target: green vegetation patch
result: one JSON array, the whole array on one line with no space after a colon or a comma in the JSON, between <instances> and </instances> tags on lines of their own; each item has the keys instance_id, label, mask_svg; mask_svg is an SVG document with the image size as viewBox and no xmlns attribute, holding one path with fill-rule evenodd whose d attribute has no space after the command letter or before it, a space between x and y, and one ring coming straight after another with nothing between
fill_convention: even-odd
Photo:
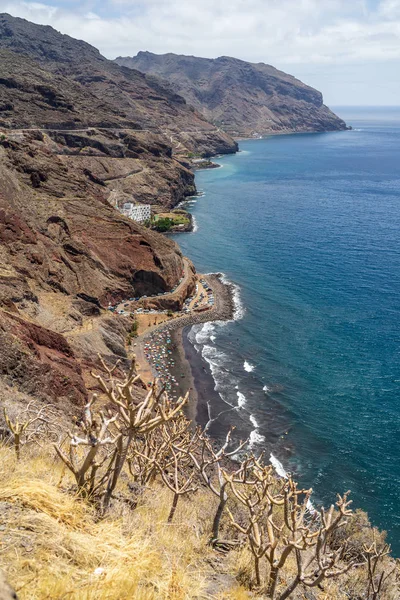
<instances>
[{"instance_id":1,"label":"green vegetation patch","mask_svg":"<svg viewBox=\"0 0 400 600\"><path fill-rule=\"evenodd\" d=\"M171 229L180 225L188 226L190 223L190 219L187 212L182 211L178 211L180 212L161 213L153 217L153 227L157 230L162 232L171 230Z\"/></svg>"}]
</instances>

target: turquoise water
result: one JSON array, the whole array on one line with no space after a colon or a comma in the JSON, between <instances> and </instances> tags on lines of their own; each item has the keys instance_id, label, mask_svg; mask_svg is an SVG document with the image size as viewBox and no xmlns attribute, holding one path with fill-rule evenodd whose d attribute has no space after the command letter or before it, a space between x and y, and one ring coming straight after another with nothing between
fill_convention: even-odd
<instances>
[{"instance_id":1,"label":"turquoise water","mask_svg":"<svg viewBox=\"0 0 400 600\"><path fill-rule=\"evenodd\" d=\"M227 278L240 286L241 318L227 325L205 325L191 331L191 340L210 365L226 409L221 416L210 408L214 433L235 422L240 433L251 435L252 447L272 452L286 470L294 471L303 485L314 487L316 500L327 504L335 500L335 493L351 489L354 505L367 510L373 523L387 530L395 553L400 556L400 351L400 109L341 109L336 112L354 127L354 131L272 137L268 139L241 142L239 155L219 159L221 169L199 172L196 177L197 186L205 195L189 205L198 225L197 232L175 237L200 272L224 272Z\"/></svg>"}]
</instances>

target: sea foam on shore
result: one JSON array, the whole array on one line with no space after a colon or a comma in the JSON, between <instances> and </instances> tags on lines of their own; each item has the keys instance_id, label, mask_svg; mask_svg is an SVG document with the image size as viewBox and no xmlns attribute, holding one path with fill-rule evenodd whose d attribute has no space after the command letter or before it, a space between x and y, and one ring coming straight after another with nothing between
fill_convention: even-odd
<instances>
[{"instance_id":1,"label":"sea foam on shore","mask_svg":"<svg viewBox=\"0 0 400 600\"><path fill-rule=\"evenodd\" d=\"M255 367L255 366L250 363L246 360L245 359L243 367L245 371L250 373L254 371Z\"/></svg>"},{"instance_id":2,"label":"sea foam on shore","mask_svg":"<svg viewBox=\"0 0 400 600\"><path fill-rule=\"evenodd\" d=\"M232 368L232 356L218 348L215 344L218 336L218 330L244 317L245 311L240 292L240 286L231 282L225 274L220 274L219 278L221 282L230 289L234 306L233 319L226 321L216 321L192 326L188 338L202 358L207 362L215 385L214 389L219 395L225 407L220 414L232 411L239 411L240 417L248 422L251 429L249 436L249 447L252 448L265 442L265 437L259 433L259 424L254 414L249 410L246 396L239 388L241 381ZM209 420L207 427L218 419L218 413L214 415L212 403L207 400ZM252 373L256 367L245 359L243 366L246 373Z\"/></svg>"},{"instance_id":3,"label":"sea foam on shore","mask_svg":"<svg viewBox=\"0 0 400 600\"><path fill-rule=\"evenodd\" d=\"M234 311L233 320L237 320L242 319L245 313L245 308L241 298L241 291L239 285L230 281L227 277L225 273L220 273L220 280L224 285L229 286L231 290L234 307Z\"/></svg>"}]
</instances>

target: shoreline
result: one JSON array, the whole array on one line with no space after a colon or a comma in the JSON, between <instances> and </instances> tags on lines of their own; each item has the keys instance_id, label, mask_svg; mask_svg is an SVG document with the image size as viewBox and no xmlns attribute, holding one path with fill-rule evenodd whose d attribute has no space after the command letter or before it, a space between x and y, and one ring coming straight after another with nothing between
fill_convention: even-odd
<instances>
[{"instance_id":1,"label":"shoreline","mask_svg":"<svg viewBox=\"0 0 400 600\"><path fill-rule=\"evenodd\" d=\"M271 137L281 136L288 135L319 134L337 132L349 131L353 130L353 126L347 126L347 124L345 128L330 129L318 130L296 131L274 131L261 133L256 136L236 135L236 134L227 132L234 140L238 142L243 141L254 141Z\"/></svg>"},{"instance_id":2,"label":"shoreline","mask_svg":"<svg viewBox=\"0 0 400 600\"><path fill-rule=\"evenodd\" d=\"M186 407L187 417L195 423L205 427L209 420L208 403L212 398L216 402L223 402L215 388L215 383L209 366L198 353L187 337L190 330L194 325L217 321L232 321L235 317L234 284L223 281L223 273L203 275L208 282L214 293L215 301L215 307L205 313L186 315L165 323L136 339L132 349L135 353L140 375L146 385L159 375L149 359L149 354L153 354L153 361L158 361L157 368L165 372L169 382L169 392L172 397L182 396L189 391L189 401Z\"/></svg>"}]
</instances>

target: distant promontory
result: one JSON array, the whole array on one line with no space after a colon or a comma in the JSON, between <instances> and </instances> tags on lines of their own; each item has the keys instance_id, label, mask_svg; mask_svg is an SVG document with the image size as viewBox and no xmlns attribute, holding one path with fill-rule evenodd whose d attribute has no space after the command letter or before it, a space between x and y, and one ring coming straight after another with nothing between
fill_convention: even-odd
<instances>
[{"instance_id":1,"label":"distant promontory","mask_svg":"<svg viewBox=\"0 0 400 600\"><path fill-rule=\"evenodd\" d=\"M346 129L346 123L324 105L322 94L294 77L263 63L254 64L237 59L223 56L215 59L210 59L172 54L157 55L150 52L140 52L134 57L120 57L115 60L119 65L135 69L147 74L162 78L170 84L173 90L181 95L207 119L226 132L234 136L253 136L282 133L328 131Z\"/></svg>"}]
</instances>

